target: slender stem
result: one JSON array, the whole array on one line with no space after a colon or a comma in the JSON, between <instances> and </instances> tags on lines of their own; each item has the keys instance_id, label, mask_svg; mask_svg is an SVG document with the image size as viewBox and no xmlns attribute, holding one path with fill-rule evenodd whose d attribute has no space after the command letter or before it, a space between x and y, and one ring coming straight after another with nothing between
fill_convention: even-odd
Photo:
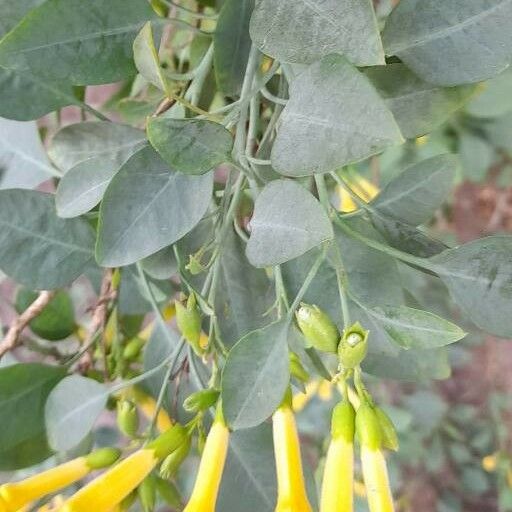
<instances>
[{"instance_id":1,"label":"slender stem","mask_svg":"<svg viewBox=\"0 0 512 512\"><path fill-rule=\"evenodd\" d=\"M336 272L337 281L342 312L344 327L348 328L351 323L350 312L348 304L348 300L346 288L346 284L343 279L344 277L342 269L337 265L335 270Z\"/></svg>"}]
</instances>

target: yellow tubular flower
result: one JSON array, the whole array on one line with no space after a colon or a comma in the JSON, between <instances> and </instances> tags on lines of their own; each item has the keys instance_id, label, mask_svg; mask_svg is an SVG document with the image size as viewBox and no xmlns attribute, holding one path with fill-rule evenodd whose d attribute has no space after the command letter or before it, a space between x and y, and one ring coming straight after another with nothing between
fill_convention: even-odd
<instances>
[{"instance_id":1,"label":"yellow tubular flower","mask_svg":"<svg viewBox=\"0 0 512 512\"><path fill-rule=\"evenodd\" d=\"M328 450L323 479L320 512L353 512L353 496L354 486L353 481L354 459L354 447L353 443L355 428L355 412L350 402L344 401L337 405L333 411L332 424L332 439Z\"/></svg>"},{"instance_id":2,"label":"yellow tubular flower","mask_svg":"<svg viewBox=\"0 0 512 512\"><path fill-rule=\"evenodd\" d=\"M278 496L275 512L313 512L307 497L303 474L300 450L300 445L294 415L288 399L280 406L273 415L273 433L278 489Z\"/></svg>"},{"instance_id":3,"label":"yellow tubular flower","mask_svg":"<svg viewBox=\"0 0 512 512\"><path fill-rule=\"evenodd\" d=\"M357 412L356 419L356 427L361 447L361 459L368 504L370 512L395 512L389 481L386 463L382 450L382 436L379 422L372 406L366 402L362 402Z\"/></svg>"},{"instance_id":4,"label":"yellow tubular flower","mask_svg":"<svg viewBox=\"0 0 512 512\"><path fill-rule=\"evenodd\" d=\"M229 431L223 420L220 409L207 437L193 491L190 499L183 512L214 512L215 510L217 497L228 449L229 435Z\"/></svg>"},{"instance_id":5,"label":"yellow tubular flower","mask_svg":"<svg viewBox=\"0 0 512 512\"><path fill-rule=\"evenodd\" d=\"M151 396L136 388L132 388L125 397L128 398L132 398L136 403L141 412L149 420L151 421L156 411L156 401ZM173 422L167 412L161 407L157 417L156 426L159 432L165 432L173 426Z\"/></svg>"},{"instance_id":6,"label":"yellow tubular flower","mask_svg":"<svg viewBox=\"0 0 512 512\"><path fill-rule=\"evenodd\" d=\"M187 434L185 428L177 424L144 448L138 450L84 487L65 502L60 512L109 512L113 509L139 485L154 468L159 461L174 451L186 440Z\"/></svg>"},{"instance_id":7,"label":"yellow tubular flower","mask_svg":"<svg viewBox=\"0 0 512 512\"><path fill-rule=\"evenodd\" d=\"M80 480L93 470L108 466L115 462L120 454L119 450L107 448L94 452L87 456L77 458L48 470L18 482L8 483L0 486L0 512L16 512L32 502L66 487Z\"/></svg>"},{"instance_id":8,"label":"yellow tubular flower","mask_svg":"<svg viewBox=\"0 0 512 512\"><path fill-rule=\"evenodd\" d=\"M361 176L357 176L349 179L349 184L357 196L365 202L369 202L379 193L379 189L372 183ZM345 189L344 187L338 185L336 188L339 199L339 210L344 213L348 213L358 209L357 205L349 193Z\"/></svg>"}]
</instances>

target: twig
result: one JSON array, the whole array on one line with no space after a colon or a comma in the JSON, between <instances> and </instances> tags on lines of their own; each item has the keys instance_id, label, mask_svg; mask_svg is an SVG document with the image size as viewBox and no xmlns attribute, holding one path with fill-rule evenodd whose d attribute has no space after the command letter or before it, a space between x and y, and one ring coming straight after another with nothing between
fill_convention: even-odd
<instances>
[{"instance_id":1,"label":"twig","mask_svg":"<svg viewBox=\"0 0 512 512\"><path fill-rule=\"evenodd\" d=\"M38 316L51 300L55 294L55 291L41 291L38 296L30 305L15 321L11 326L2 342L0 344L0 358L21 343L20 339L20 335L24 329L34 318Z\"/></svg>"}]
</instances>

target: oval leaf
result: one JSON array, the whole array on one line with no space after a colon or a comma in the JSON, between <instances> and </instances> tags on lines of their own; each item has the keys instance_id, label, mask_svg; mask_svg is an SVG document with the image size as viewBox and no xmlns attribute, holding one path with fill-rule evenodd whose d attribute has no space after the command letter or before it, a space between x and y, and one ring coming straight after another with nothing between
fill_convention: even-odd
<instances>
[{"instance_id":1,"label":"oval leaf","mask_svg":"<svg viewBox=\"0 0 512 512\"><path fill-rule=\"evenodd\" d=\"M167 163L173 168L183 173L197 175L205 173L222 163L229 161L233 145L233 139L230 132L218 123L202 120L186 119L188 120L158 117L149 119L147 128L149 141Z\"/></svg>"},{"instance_id":2,"label":"oval leaf","mask_svg":"<svg viewBox=\"0 0 512 512\"><path fill-rule=\"evenodd\" d=\"M397 55L417 74L426 81L439 85L450 86L481 81L497 75L510 64L512 52L512 4L511 0L479 1L454 0L402 0L388 18L383 35L387 55Z\"/></svg>"},{"instance_id":3,"label":"oval leaf","mask_svg":"<svg viewBox=\"0 0 512 512\"><path fill-rule=\"evenodd\" d=\"M66 372L63 368L38 364L16 364L0 369L0 417L4 419L0 433L0 470L5 471L27 467L38 463L49 457L52 453L47 443L44 419L44 410L46 399L56 384L65 376Z\"/></svg>"},{"instance_id":4,"label":"oval leaf","mask_svg":"<svg viewBox=\"0 0 512 512\"><path fill-rule=\"evenodd\" d=\"M306 0L259 0L251 20L250 30L252 39L261 51L281 61L301 63L311 63L331 53L344 54L350 61L359 66L367 66L384 64L384 54L371 0L346 0L342 2L335 0L325 0L321 2Z\"/></svg>"},{"instance_id":5,"label":"oval leaf","mask_svg":"<svg viewBox=\"0 0 512 512\"><path fill-rule=\"evenodd\" d=\"M291 83L289 100L281 116L281 124L271 154L272 164L276 171L287 176L303 176L334 171L350 163L356 162L378 153L386 148L404 142L399 129L392 115L367 78L340 55L329 55L305 70Z\"/></svg>"},{"instance_id":6,"label":"oval leaf","mask_svg":"<svg viewBox=\"0 0 512 512\"><path fill-rule=\"evenodd\" d=\"M200 220L208 208L213 188L213 175L195 176L187 176L170 169L154 150L148 147L141 150L130 158L115 176L109 185L101 204L99 230L96 252L97 261L103 266L124 266L150 255L178 240L192 229Z\"/></svg>"},{"instance_id":7,"label":"oval leaf","mask_svg":"<svg viewBox=\"0 0 512 512\"><path fill-rule=\"evenodd\" d=\"M35 191L11 189L0 191L0 268L16 281L33 289L54 289L68 284L80 275L93 257L94 232L85 219L60 219L55 212L53 195Z\"/></svg>"},{"instance_id":8,"label":"oval leaf","mask_svg":"<svg viewBox=\"0 0 512 512\"><path fill-rule=\"evenodd\" d=\"M51 392L45 405L45 420L49 444L55 451L67 451L77 446L87 435L91 430L98 417L105 407L108 396L108 388L94 380L77 375L72 375L62 380Z\"/></svg>"},{"instance_id":9,"label":"oval leaf","mask_svg":"<svg viewBox=\"0 0 512 512\"><path fill-rule=\"evenodd\" d=\"M222 374L222 404L225 419L231 428L235 430L257 426L268 418L280 404L289 383L289 359L287 342L289 322L286 320L273 323L262 329L251 332L239 341L230 351Z\"/></svg>"},{"instance_id":10,"label":"oval leaf","mask_svg":"<svg viewBox=\"0 0 512 512\"><path fill-rule=\"evenodd\" d=\"M251 234L246 251L250 263L257 267L273 266L283 263L301 255L325 241L333 238L332 226L326 213L318 201L306 190L298 184L290 180L278 180L270 183L265 187L256 200L254 212L251 222Z\"/></svg>"},{"instance_id":11,"label":"oval leaf","mask_svg":"<svg viewBox=\"0 0 512 512\"><path fill-rule=\"evenodd\" d=\"M448 250L430 259L433 264L433 268L448 288L457 304L464 310L473 323L482 329L490 333L508 338L512 337L512 316L510 312L512 308L512 236L493 236L474 241L453 249Z\"/></svg>"}]
</instances>

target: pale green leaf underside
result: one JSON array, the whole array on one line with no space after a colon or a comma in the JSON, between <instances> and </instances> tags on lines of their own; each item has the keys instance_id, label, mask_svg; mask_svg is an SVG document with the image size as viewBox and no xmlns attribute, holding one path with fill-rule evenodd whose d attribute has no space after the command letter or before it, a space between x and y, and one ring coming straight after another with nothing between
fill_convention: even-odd
<instances>
[{"instance_id":1,"label":"pale green leaf underside","mask_svg":"<svg viewBox=\"0 0 512 512\"><path fill-rule=\"evenodd\" d=\"M278 180L270 183L266 186L257 198L251 224L251 234L247 247L247 257L254 266L261 267L277 265L283 263L301 255L325 241L333 238L333 232L331 224L327 215L318 201L305 189L297 183L290 180Z\"/></svg>"},{"instance_id":2,"label":"pale green leaf underside","mask_svg":"<svg viewBox=\"0 0 512 512\"><path fill-rule=\"evenodd\" d=\"M306 68L290 85L290 98L281 116L281 124L271 154L272 164L276 171L287 176L303 176L334 171L350 163L356 162L378 153L389 147L402 143L403 139L395 120L383 101L367 78L340 55L330 55Z\"/></svg>"},{"instance_id":3,"label":"pale green leaf underside","mask_svg":"<svg viewBox=\"0 0 512 512\"><path fill-rule=\"evenodd\" d=\"M172 170L152 148L148 147L141 150L130 158L118 172L108 186L101 204L99 230L96 251L97 261L104 266L121 266L133 263L175 242L187 233L200 221L207 209L211 198L213 183L213 175L188 176Z\"/></svg>"},{"instance_id":4,"label":"pale green leaf underside","mask_svg":"<svg viewBox=\"0 0 512 512\"><path fill-rule=\"evenodd\" d=\"M257 4L251 20L250 31L253 41L261 51L284 62L303 63L311 63L331 53L339 53L344 55L353 63L359 66L366 66L384 64L384 54L371 0L347 0L343 2L336 0L325 0L321 2L313 0L260 0Z\"/></svg>"},{"instance_id":5,"label":"pale green leaf underside","mask_svg":"<svg viewBox=\"0 0 512 512\"><path fill-rule=\"evenodd\" d=\"M48 439L50 446L57 451L66 451L75 447L87 436L106 404L108 396L108 388L94 380L77 375L72 375L62 380L51 392L45 406L45 420Z\"/></svg>"},{"instance_id":6,"label":"pale green leaf underside","mask_svg":"<svg viewBox=\"0 0 512 512\"><path fill-rule=\"evenodd\" d=\"M481 81L495 76L508 67L512 59L512 0L449 0L402 0L388 18L383 35L387 55L397 55L417 74L428 82L446 86L450 86Z\"/></svg>"}]
</instances>

